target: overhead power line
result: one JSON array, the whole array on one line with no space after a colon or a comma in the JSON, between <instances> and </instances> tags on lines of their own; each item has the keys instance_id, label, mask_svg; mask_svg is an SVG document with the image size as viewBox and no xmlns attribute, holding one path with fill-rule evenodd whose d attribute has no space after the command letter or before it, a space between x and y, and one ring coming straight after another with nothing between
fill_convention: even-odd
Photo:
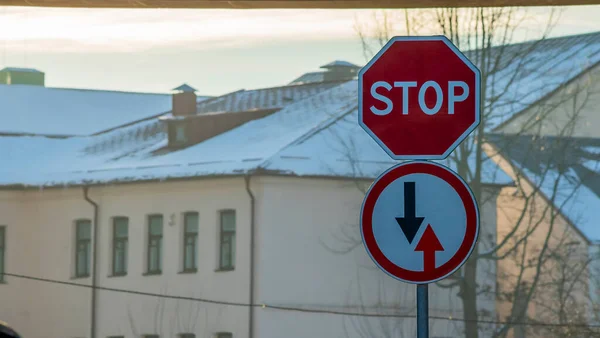
<instances>
[{"instance_id":1,"label":"overhead power line","mask_svg":"<svg viewBox=\"0 0 600 338\"><path fill-rule=\"evenodd\" d=\"M215 300L203 298L171 295L123 289L89 285L78 283L51 279L3 272L3 275L12 277L49 283L115 292L169 299L193 301L212 304L242 307L252 307L283 311L310 313L360 317L381 318L416 318L415 314L390 314L359 312L330 310L311 308L301 308L297 307L263 304L250 304L246 303ZM481 324L508 325L515 326L559 327L600 328L600 324L570 323L571 324L557 323L523 322L514 322L479 319L473 319L457 318L450 316L434 316L430 315L429 319L444 320L458 322L475 322Z\"/></svg>"}]
</instances>

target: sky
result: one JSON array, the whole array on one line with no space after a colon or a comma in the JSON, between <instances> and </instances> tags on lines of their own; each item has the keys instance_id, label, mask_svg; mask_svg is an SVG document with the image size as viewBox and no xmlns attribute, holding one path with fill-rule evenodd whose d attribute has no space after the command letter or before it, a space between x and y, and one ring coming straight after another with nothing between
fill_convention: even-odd
<instances>
[{"instance_id":1,"label":"sky","mask_svg":"<svg viewBox=\"0 0 600 338\"><path fill-rule=\"evenodd\" d=\"M50 87L101 89L166 93L183 83L188 83L197 89L200 95L218 95L237 90L283 85L306 72L318 70L319 66L334 60L345 60L361 65L366 62L356 30L356 23L367 24L372 22L373 10L238 10L134 9L83 9L0 7L0 67L26 67L35 68L46 73L46 85ZM552 32L554 36L600 31L600 6L575 6L562 9L560 19ZM529 9L532 19L518 33L517 39L525 39L547 18L548 8ZM400 23L395 29L401 34Z\"/></svg>"}]
</instances>

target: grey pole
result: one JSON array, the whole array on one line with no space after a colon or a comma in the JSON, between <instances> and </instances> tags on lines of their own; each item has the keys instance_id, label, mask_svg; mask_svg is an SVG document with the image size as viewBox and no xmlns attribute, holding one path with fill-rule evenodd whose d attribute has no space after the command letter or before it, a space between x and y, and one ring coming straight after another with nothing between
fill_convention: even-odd
<instances>
[{"instance_id":1,"label":"grey pole","mask_svg":"<svg viewBox=\"0 0 600 338\"><path fill-rule=\"evenodd\" d=\"M423 284L421 285L417 285L417 338L429 338L428 321L429 316L428 311L428 284Z\"/></svg>"}]
</instances>

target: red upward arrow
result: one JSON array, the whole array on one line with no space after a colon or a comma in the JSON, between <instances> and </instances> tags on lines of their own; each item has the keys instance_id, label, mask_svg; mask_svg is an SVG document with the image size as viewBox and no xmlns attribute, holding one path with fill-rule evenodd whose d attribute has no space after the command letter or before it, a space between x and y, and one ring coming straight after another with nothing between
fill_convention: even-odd
<instances>
[{"instance_id":1,"label":"red upward arrow","mask_svg":"<svg viewBox=\"0 0 600 338\"><path fill-rule=\"evenodd\" d=\"M424 271L426 272L434 270L436 268L435 259L435 252L440 251L444 251L444 249L430 225L428 225L414 250L415 251L422 251L424 256Z\"/></svg>"}]
</instances>

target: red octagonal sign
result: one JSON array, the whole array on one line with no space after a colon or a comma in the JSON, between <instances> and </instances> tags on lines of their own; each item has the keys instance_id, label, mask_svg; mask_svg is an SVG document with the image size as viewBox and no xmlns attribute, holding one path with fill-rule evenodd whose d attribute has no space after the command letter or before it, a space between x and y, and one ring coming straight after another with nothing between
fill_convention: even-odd
<instances>
[{"instance_id":1,"label":"red octagonal sign","mask_svg":"<svg viewBox=\"0 0 600 338\"><path fill-rule=\"evenodd\" d=\"M393 159L444 159L478 126L480 119L480 71L444 36L433 36L429 37L393 37L380 51L359 73L359 124Z\"/></svg>"}]
</instances>

